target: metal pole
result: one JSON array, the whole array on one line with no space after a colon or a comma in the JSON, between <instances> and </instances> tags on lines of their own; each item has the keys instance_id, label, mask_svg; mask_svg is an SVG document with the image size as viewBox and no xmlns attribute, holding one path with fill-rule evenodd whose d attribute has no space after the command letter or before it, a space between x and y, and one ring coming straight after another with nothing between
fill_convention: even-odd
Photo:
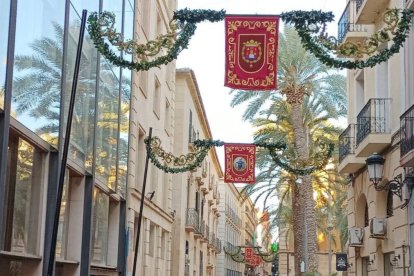
<instances>
[{"instance_id":1,"label":"metal pole","mask_svg":"<svg viewBox=\"0 0 414 276\"><path fill-rule=\"evenodd\" d=\"M332 237L331 232L333 228L332 221L331 213L329 213L328 216L328 252L328 276L331 276L332 270L332 258L331 239Z\"/></svg>"},{"instance_id":2,"label":"metal pole","mask_svg":"<svg viewBox=\"0 0 414 276\"><path fill-rule=\"evenodd\" d=\"M75 101L76 91L79 72L83 41L87 14L87 10L83 10L80 28L78 44L73 77L69 108L68 112L66 129L64 143L62 157L60 171L58 186L56 201L56 207L54 211L54 219L49 260L48 271L47 275L52 276L54 270L55 256L57 235L59 223L60 212L63 190L68 154L71 130Z\"/></svg>"},{"instance_id":3,"label":"metal pole","mask_svg":"<svg viewBox=\"0 0 414 276\"><path fill-rule=\"evenodd\" d=\"M137 231L137 235L135 247L134 258L133 271L132 276L136 276L136 269L137 261L139 246L141 227L142 220L145 195L146 182L148 169L149 158L151 147L150 149L150 144L152 137L152 129L150 126L149 131L149 137L148 135L149 142L146 146L147 153L146 154L146 160L144 174L143 183L141 193L140 211L139 212Z\"/></svg>"}]
</instances>

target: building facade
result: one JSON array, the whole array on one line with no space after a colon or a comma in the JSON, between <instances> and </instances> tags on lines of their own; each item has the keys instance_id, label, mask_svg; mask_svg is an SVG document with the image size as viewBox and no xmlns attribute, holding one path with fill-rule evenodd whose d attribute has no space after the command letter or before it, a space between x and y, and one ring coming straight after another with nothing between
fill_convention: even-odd
<instances>
[{"instance_id":1,"label":"building facade","mask_svg":"<svg viewBox=\"0 0 414 276\"><path fill-rule=\"evenodd\" d=\"M117 17L116 28L127 38L133 38L134 2L126 0L118 1L74 1L67 0L45 1L7 1L0 2L0 34L2 42L0 46L0 263L1 275L46 275L50 252L53 220L59 171L63 141L69 137L65 132L69 96L71 92L76 50L82 10L86 8L90 12L105 10L114 12ZM87 33L84 39L74 112L70 137L68 162L65 171L65 182L60 212L56 251L56 275L117 275L125 273L125 221L126 205L131 83L131 72L111 65L99 55Z\"/></svg>"},{"instance_id":2,"label":"building facade","mask_svg":"<svg viewBox=\"0 0 414 276\"><path fill-rule=\"evenodd\" d=\"M195 275L206 276L221 275L216 273L217 265L216 260L218 254L222 252L221 242L217 234L218 219L220 215L218 211L218 205L220 201L220 194L217 187L222 184L223 175L214 146L203 161L201 166L195 170L187 173L175 174L173 178L173 199L172 207L176 215L174 220L173 231L172 275ZM193 71L189 69L178 69L176 76L175 115L175 127L174 154L178 156L194 150L194 146L192 142L196 139L212 139L212 134L207 119L197 82Z\"/></svg>"},{"instance_id":3,"label":"building facade","mask_svg":"<svg viewBox=\"0 0 414 276\"><path fill-rule=\"evenodd\" d=\"M231 252L235 252L237 246L242 246L244 242L242 239L244 232L242 221L242 202L239 192L233 183L225 183L219 186L219 191L223 198L220 202L219 207L219 213L223 215L219 217L218 228L218 234L225 249ZM217 275L234 276L240 276L244 274L245 264L234 261L228 254L223 253L218 256L217 265Z\"/></svg>"},{"instance_id":4,"label":"building facade","mask_svg":"<svg viewBox=\"0 0 414 276\"><path fill-rule=\"evenodd\" d=\"M149 163L147 173L145 194L141 193L143 186L144 176L146 165L146 146L144 140L149 134L149 129L152 128L152 136L160 139L163 149L169 152L173 151L174 138L175 76L175 61L166 65L146 71L132 71L132 88L130 117L129 172L128 176L129 190L127 201L128 206L127 215L127 271L130 275L133 271L137 237L141 199L144 199L144 203L137 260L136 275L148 276L159 275L171 275L172 246L174 215L172 207L172 197L173 177ZM141 43L145 43L166 32L168 25L176 6L176 0L164 1L142 1L135 1L134 39Z\"/></svg>"},{"instance_id":5,"label":"building facade","mask_svg":"<svg viewBox=\"0 0 414 276\"><path fill-rule=\"evenodd\" d=\"M413 259L412 245L413 231L410 225L413 221L413 200L406 206L411 196L411 187L407 184L412 173L413 159L412 151L414 147L412 141L413 133L412 106L414 102L414 85L412 80L413 64L413 29L411 25L410 34L402 49L388 60L373 67L347 71L348 108L348 128L340 135L339 148L339 172L348 175L348 216L349 238L348 260L349 266L348 275L411 275ZM388 8L413 8L413 1L380 1L364 0L362 1L347 1L347 5L339 25L339 37L345 41L358 41L362 37L371 35L385 26L381 16ZM368 175L366 159L375 152L382 156L385 160L382 180L375 186ZM392 40L388 45L382 45L379 47L391 47ZM393 186L398 183L402 186Z\"/></svg>"}]
</instances>

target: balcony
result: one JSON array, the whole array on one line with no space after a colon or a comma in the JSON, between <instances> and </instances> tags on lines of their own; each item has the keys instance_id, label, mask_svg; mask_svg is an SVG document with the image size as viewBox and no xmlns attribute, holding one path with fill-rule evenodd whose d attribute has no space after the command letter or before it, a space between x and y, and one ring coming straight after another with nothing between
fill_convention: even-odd
<instances>
[{"instance_id":1,"label":"balcony","mask_svg":"<svg viewBox=\"0 0 414 276\"><path fill-rule=\"evenodd\" d=\"M414 167L414 104L400 117L400 157L401 155L400 164L403 167Z\"/></svg>"},{"instance_id":2,"label":"balcony","mask_svg":"<svg viewBox=\"0 0 414 276\"><path fill-rule=\"evenodd\" d=\"M216 237L214 233L210 233L210 235L208 245L209 248L214 248L214 245Z\"/></svg>"},{"instance_id":3,"label":"balcony","mask_svg":"<svg viewBox=\"0 0 414 276\"><path fill-rule=\"evenodd\" d=\"M369 27L365 25L359 24L355 24L354 19L355 2L349 1L341 17L338 22L338 42L340 43L349 41L353 41L355 42L360 41L362 42L365 38L369 36L368 31Z\"/></svg>"},{"instance_id":4,"label":"balcony","mask_svg":"<svg viewBox=\"0 0 414 276\"><path fill-rule=\"evenodd\" d=\"M385 11L389 4L390 0L356 0L356 13L357 15L356 20L357 18L356 23L361 24L372 24L382 17L383 12Z\"/></svg>"},{"instance_id":5,"label":"balcony","mask_svg":"<svg viewBox=\"0 0 414 276\"><path fill-rule=\"evenodd\" d=\"M414 10L414 0L404 0L404 2L405 8L409 9Z\"/></svg>"},{"instance_id":6,"label":"balcony","mask_svg":"<svg viewBox=\"0 0 414 276\"><path fill-rule=\"evenodd\" d=\"M218 254L220 254L222 250L222 246L221 241L220 239L216 237L215 239L214 246L215 249Z\"/></svg>"},{"instance_id":7,"label":"balcony","mask_svg":"<svg viewBox=\"0 0 414 276\"><path fill-rule=\"evenodd\" d=\"M199 234L200 232L200 230L199 215L197 210L193 208L189 208L186 212L186 223L185 227L186 231L191 232L193 232Z\"/></svg>"},{"instance_id":8,"label":"balcony","mask_svg":"<svg viewBox=\"0 0 414 276\"><path fill-rule=\"evenodd\" d=\"M389 121L390 113L390 105L391 99L385 98L373 98L368 101L357 116L356 135L356 142L355 157L367 157L374 152L381 152L391 144L391 138Z\"/></svg>"},{"instance_id":9,"label":"balcony","mask_svg":"<svg viewBox=\"0 0 414 276\"><path fill-rule=\"evenodd\" d=\"M339 164L338 169L339 173L351 173L355 172L361 168L365 165L365 158L355 157L356 135L356 124L350 124L341 134L339 137Z\"/></svg>"}]
</instances>

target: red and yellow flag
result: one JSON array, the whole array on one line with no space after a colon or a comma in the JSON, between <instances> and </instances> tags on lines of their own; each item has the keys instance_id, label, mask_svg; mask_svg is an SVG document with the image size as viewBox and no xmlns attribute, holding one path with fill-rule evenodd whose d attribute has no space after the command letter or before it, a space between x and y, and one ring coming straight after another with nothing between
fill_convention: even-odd
<instances>
[{"instance_id":1,"label":"red and yellow flag","mask_svg":"<svg viewBox=\"0 0 414 276\"><path fill-rule=\"evenodd\" d=\"M225 60L226 58L225 79L225 86L236 89L253 90L271 90L276 89L276 78L279 17L277 16L236 16L232 15L225 18L226 43Z\"/></svg>"},{"instance_id":2,"label":"red and yellow flag","mask_svg":"<svg viewBox=\"0 0 414 276\"><path fill-rule=\"evenodd\" d=\"M225 154L225 176L224 181L228 183L255 183L255 164L256 146L251 144L224 144Z\"/></svg>"}]
</instances>

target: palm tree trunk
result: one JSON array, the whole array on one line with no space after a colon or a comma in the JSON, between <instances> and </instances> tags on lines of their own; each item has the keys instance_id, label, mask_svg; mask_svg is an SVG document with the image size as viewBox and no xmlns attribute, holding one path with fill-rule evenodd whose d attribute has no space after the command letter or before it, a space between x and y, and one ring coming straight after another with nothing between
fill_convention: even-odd
<instances>
[{"instance_id":1,"label":"palm tree trunk","mask_svg":"<svg viewBox=\"0 0 414 276\"><path fill-rule=\"evenodd\" d=\"M307 267L306 272L312 272L317 271L317 238L315 212L314 208L315 204L313 197L313 191L311 178L309 175L302 177L302 183L295 185L292 202L295 207L293 211L294 219L294 245L296 254L295 255L295 275L300 275L300 265L303 260ZM306 129L303 123L302 106L302 100L291 102L292 110L292 123L294 127L295 141L295 147L297 151L299 163L304 163L309 157L308 141L306 133Z\"/></svg>"}]
</instances>

